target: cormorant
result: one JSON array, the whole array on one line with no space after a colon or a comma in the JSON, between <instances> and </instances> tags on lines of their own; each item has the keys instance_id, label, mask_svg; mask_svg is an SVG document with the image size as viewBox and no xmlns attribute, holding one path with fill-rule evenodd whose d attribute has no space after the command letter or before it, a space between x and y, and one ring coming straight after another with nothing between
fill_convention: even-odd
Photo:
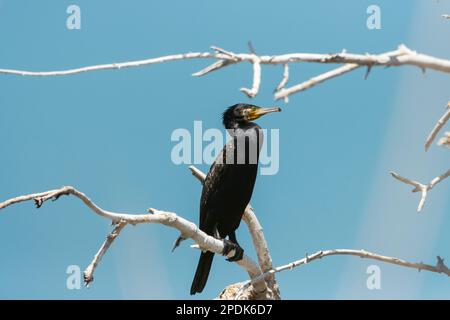
<instances>
[{"instance_id":1,"label":"cormorant","mask_svg":"<svg viewBox=\"0 0 450 320\"><path fill-rule=\"evenodd\" d=\"M257 174L259 154L263 141L263 134L261 129L256 123L250 122L266 114L273 112L280 112L281 108L263 108L253 105L239 103L230 107L223 112L223 124L233 138L227 142L211 167L204 181L200 203L200 218L199 229L210 235L224 240L224 256L232 250L236 253L227 261L237 261L243 258L243 250L239 245L236 238L235 231L239 226L243 214L251 198ZM190 294L200 293L205 287L213 260L214 252L206 251L201 253L193 282L191 287ZM228 236L229 240L224 239Z\"/></svg>"}]
</instances>

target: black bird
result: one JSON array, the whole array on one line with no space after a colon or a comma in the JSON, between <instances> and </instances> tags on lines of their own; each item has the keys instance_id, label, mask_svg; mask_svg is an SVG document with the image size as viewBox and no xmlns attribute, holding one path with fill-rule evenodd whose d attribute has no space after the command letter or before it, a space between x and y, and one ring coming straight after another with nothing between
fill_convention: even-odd
<instances>
[{"instance_id":1,"label":"black bird","mask_svg":"<svg viewBox=\"0 0 450 320\"><path fill-rule=\"evenodd\" d=\"M263 141L263 135L261 127L251 121L271 112L280 112L281 108L263 108L247 104L237 104L228 108L223 114L223 124L232 138L224 147L212 165L204 181L200 204L200 219L199 228L207 234L224 240L224 254L228 254L231 250L235 250L235 254L227 261L237 261L243 258L243 250L239 245L236 238L235 231L239 226L243 214L251 198L257 174L259 154ZM214 253L207 251L201 253L197 268L192 284L190 294L200 293L205 287L213 260ZM225 240L228 235L229 240Z\"/></svg>"}]
</instances>

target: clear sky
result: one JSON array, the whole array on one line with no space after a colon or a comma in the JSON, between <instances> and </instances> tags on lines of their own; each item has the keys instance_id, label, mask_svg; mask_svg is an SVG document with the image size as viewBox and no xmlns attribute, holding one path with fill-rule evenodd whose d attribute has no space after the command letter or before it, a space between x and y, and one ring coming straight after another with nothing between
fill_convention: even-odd
<instances>
[{"instance_id":1,"label":"clear sky","mask_svg":"<svg viewBox=\"0 0 450 320\"><path fill-rule=\"evenodd\" d=\"M449 75L409 68L375 68L366 81L362 69L291 97L289 104L278 103L284 112L259 120L261 127L280 129L280 169L276 175L258 177L252 203L265 231L275 265L283 264L321 249L342 248L365 249L414 261L434 263L436 254L450 259L448 181L432 191L422 215L415 213L419 196L389 176L390 169L425 182L448 169L449 152L435 145L425 154L422 143L448 101ZM264 66L261 93L252 101L237 90L251 85L251 65L234 66L198 79L190 76L211 61L191 60L130 69L86 73L67 77L32 78L0 75L0 200L72 184L108 210L143 213L148 206L172 211L197 222L201 186L190 174L186 165L175 165L171 160L171 133L180 127L193 131L194 121L201 120L204 128L221 128L220 116L225 107L241 101L267 106L274 105L272 91L281 79L282 67ZM240 1L217 2L213 1L50 1L0 0L0 68L53 70L193 51L207 51L212 44L237 52L247 52L247 40L251 40L258 54L277 54L293 52L364 52L376 53L393 50L401 42L418 51L441 57L449 57L450 22L439 15L450 12L450 3L430 1ZM64 197L37 210L28 202L0 211L0 298L117 299L190 299L189 290L199 254L185 243L173 253L169 252L178 232L156 224L127 227L101 262L90 289L67 290L67 266L76 264L84 270L110 230L109 222L92 214L78 199ZM406 298L421 299L450 298L450 287L447 277L351 257L331 257L278 275L283 299ZM217 256L205 292L193 298L214 298L228 284L246 279L245 271ZM333 66L299 64L291 67L291 85L326 71ZM382 30L368 30L366 8L373 3L381 7ZM73 3L81 7L81 30L66 29L67 7ZM366 289L367 267L374 263L381 268L381 290ZM237 236L249 255L255 257L246 228L241 226ZM206 172L208 165L199 165Z\"/></svg>"}]
</instances>

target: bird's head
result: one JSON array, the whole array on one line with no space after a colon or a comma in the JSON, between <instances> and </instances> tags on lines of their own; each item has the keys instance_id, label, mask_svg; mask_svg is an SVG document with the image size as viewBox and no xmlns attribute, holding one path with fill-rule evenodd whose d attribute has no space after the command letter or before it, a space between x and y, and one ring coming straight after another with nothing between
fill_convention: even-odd
<instances>
[{"instance_id":1,"label":"bird's head","mask_svg":"<svg viewBox=\"0 0 450 320\"><path fill-rule=\"evenodd\" d=\"M223 114L223 123L226 128L232 128L234 124L241 124L249 122L257 119L266 114L274 112L281 112L281 109L277 107L271 108L264 108L249 104L239 103L227 108Z\"/></svg>"}]
</instances>

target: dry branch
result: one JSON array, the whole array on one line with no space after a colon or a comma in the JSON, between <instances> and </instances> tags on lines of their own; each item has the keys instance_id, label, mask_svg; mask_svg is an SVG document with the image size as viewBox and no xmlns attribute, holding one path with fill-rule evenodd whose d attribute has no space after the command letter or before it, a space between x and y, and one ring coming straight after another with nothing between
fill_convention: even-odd
<instances>
[{"instance_id":1,"label":"dry branch","mask_svg":"<svg viewBox=\"0 0 450 320\"><path fill-rule=\"evenodd\" d=\"M115 226L115 227L107 237L105 241L97 253L94 257L92 261L83 273L85 286L88 286L94 279L93 274L97 266L107 251L114 240L115 240L127 223L122 221Z\"/></svg>"},{"instance_id":2,"label":"dry branch","mask_svg":"<svg viewBox=\"0 0 450 320\"><path fill-rule=\"evenodd\" d=\"M307 90L314 86L323 82L352 71L360 67L360 65L356 64L347 64L342 66L328 72L321 74L306 81L286 89L281 89L275 93L275 99L278 100L282 99L286 100L292 94Z\"/></svg>"},{"instance_id":3,"label":"dry branch","mask_svg":"<svg viewBox=\"0 0 450 320\"><path fill-rule=\"evenodd\" d=\"M391 175L396 179L404 183L410 185L415 187L412 191L413 192L421 192L421 198L418 207L417 211L420 212L423 208L429 191L437 184L443 180L450 176L450 169L444 173L438 176L432 180L427 184L423 184L419 182L405 178L394 172L390 172Z\"/></svg>"},{"instance_id":4,"label":"dry branch","mask_svg":"<svg viewBox=\"0 0 450 320\"><path fill-rule=\"evenodd\" d=\"M118 213L105 210L99 207L84 194L73 187L67 186L58 189L52 190L45 192L26 195L10 199L0 203L0 210L10 205L21 202L34 200L37 208L41 207L45 201L52 199L56 200L63 195L73 195L81 200L94 212L99 215L112 221L116 226L114 230L110 233L84 274L87 285L93 280L93 274L97 265L113 241L119 234L122 229L128 224L134 225L144 223L159 223L176 229L180 231L184 238L192 238L202 250L208 250L222 255L224 247L223 242L215 238L208 235L202 231L193 223L179 216L172 212L163 211L155 209L147 209L151 213L145 214L134 214ZM261 268L252 260L248 256L244 255L243 259L235 262L245 269L251 278L253 278L261 274ZM258 293L263 294L268 290L264 281L259 281L252 288ZM234 250L227 254L229 258L234 255Z\"/></svg>"},{"instance_id":5,"label":"dry branch","mask_svg":"<svg viewBox=\"0 0 450 320\"><path fill-rule=\"evenodd\" d=\"M422 263L415 263L362 250L339 249L322 251L317 252L304 258L272 269L272 262L262 229L251 207L247 206L243 219L248 225L258 256L259 266L246 256L237 263L247 271L251 280L237 285L230 285L222 292L221 297L246 298L264 298L279 299L278 287L274 277L275 273L294 268L324 257L334 255L351 255L385 262L405 267L450 275L450 270L444 263L444 259L438 256L438 263L434 266ZM155 209L148 209L149 214L129 214L107 211L99 207L81 192L72 187L64 187L58 189L16 197L0 203L0 209L21 202L34 200L37 208L41 207L48 200L56 200L63 195L72 195L80 199L95 213L112 221L115 226L114 230L108 235L105 241L84 273L86 286L93 281L93 274L98 264L112 243L127 224L154 223L162 224L179 230L183 238L192 238L196 243L198 248L221 254L223 250L223 242L202 232L195 224L178 216L174 213ZM450 169L446 173L434 179L427 185L401 177L397 174L391 173L395 178L405 183L415 186L414 191L422 191L426 195L422 195L421 207L428 191L438 183L450 175ZM191 165L190 170L195 177L202 182L205 178L205 174ZM227 255L232 256L235 252L231 252ZM269 283L269 288L265 285Z\"/></svg>"},{"instance_id":6,"label":"dry branch","mask_svg":"<svg viewBox=\"0 0 450 320\"><path fill-rule=\"evenodd\" d=\"M432 130L427 138L425 145L425 151L427 151L438 133L447 122L450 118L450 102L449 102L446 107L446 111L443 116L439 119L435 126Z\"/></svg>"},{"instance_id":7,"label":"dry branch","mask_svg":"<svg viewBox=\"0 0 450 320\"><path fill-rule=\"evenodd\" d=\"M430 69L443 72L450 73L450 60L442 59L419 53L409 49L405 45L400 45L397 50L376 55L366 54L356 54L348 53L344 50L336 54L296 53L277 55L258 55L253 52L249 53L236 53L217 47L212 47L213 52L191 52L183 54L177 54L147 59L89 66L79 68L57 71L33 71L9 69L0 69L0 74L28 76L64 76L94 71L138 67L173 61L196 59L213 59L217 60L205 68L193 74L193 76L202 76L225 67L235 64L245 62L251 63L253 67L253 83L251 89L241 87L241 91L251 98L258 94L261 81L261 65L283 65L285 69L282 84L275 91L275 99L287 99L290 95L312 87L317 84L352 71L362 66L367 67L369 72L373 66L383 66L387 67L408 65L418 67L423 70ZM284 88L287 81L288 64L298 62L343 64L343 66L288 88Z\"/></svg>"},{"instance_id":8,"label":"dry branch","mask_svg":"<svg viewBox=\"0 0 450 320\"><path fill-rule=\"evenodd\" d=\"M435 266L422 263L423 262L417 263L409 262L398 258L385 256L363 250L339 249L335 249L331 250L322 250L310 255L306 254L304 258L278 267L266 272L255 278L249 281L242 283L242 287L235 292L234 299L241 299L241 295L245 293L246 289L251 285L253 281L260 281L276 273L287 270L291 270L299 266L304 265L327 256L340 255L350 255L384 262L405 267L416 269L419 271L424 270L437 273L443 273L450 277L450 269L444 264L444 259L437 255L437 262Z\"/></svg>"}]
</instances>

